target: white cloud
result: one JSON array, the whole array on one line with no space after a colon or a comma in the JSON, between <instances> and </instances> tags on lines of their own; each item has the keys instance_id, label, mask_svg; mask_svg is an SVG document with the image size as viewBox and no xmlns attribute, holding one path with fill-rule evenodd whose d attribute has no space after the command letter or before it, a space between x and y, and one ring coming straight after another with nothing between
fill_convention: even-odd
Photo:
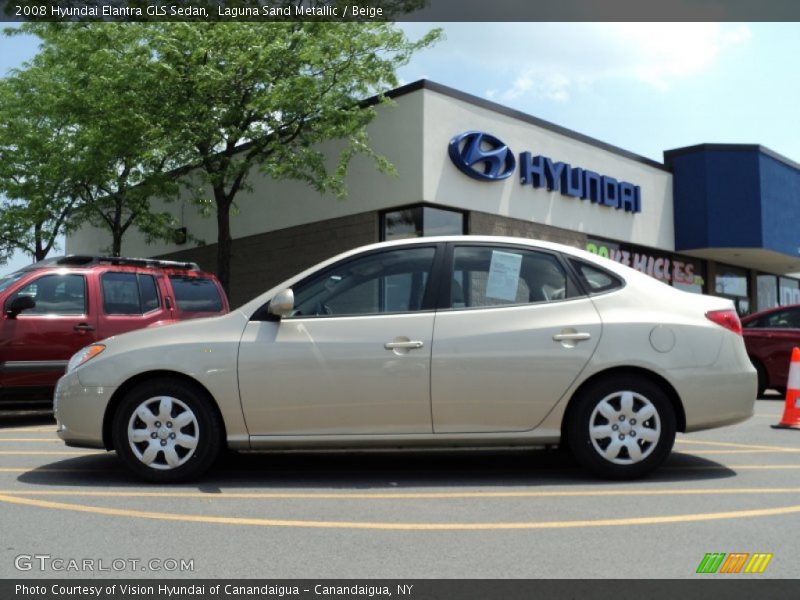
<instances>
[{"instance_id":1,"label":"white cloud","mask_svg":"<svg viewBox=\"0 0 800 600\"><path fill-rule=\"evenodd\" d=\"M487 97L502 101L532 96L562 102L578 91L588 89L595 83L615 79L632 80L663 90L669 89L676 81L708 72L727 48L747 42L752 35L747 25L705 23L449 23L445 25L446 39L428 53L426 61L464 72L481 69L492 73L492 86L486 93Z\"/></svg>"}]
</instances>

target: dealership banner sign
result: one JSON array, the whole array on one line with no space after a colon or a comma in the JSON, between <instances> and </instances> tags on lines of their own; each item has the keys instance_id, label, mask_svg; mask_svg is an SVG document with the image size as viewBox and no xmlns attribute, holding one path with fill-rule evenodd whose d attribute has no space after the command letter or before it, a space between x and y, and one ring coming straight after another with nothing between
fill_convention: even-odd
<instances>
[{"instance_id":1,"label":"dealership banner sign","mask_svg":"<svg viewBox=\"0 0 800 600\"><path fill-rule=\"evenodd\" d=\"M642 272L666 283L673 283L696 286L702 286L704 282L702 274L702 268L699 262L685 257L663 255L630 245L592 239L588 239L586 250L602 257L608 258Z\"/></svg>"},{"instance_id":2,"label":"dealership banner sign","mask_svg":"<svg viewBox=\"0 0 800 600\"><path fill-rule=\"evenodd\" d=\"M515 171L519 162L519 179L521 185L530 185L535 188L544 188L568 197L579 198L606 207L618 209L632 213L641 213L641 191L639 186L588 169L527 151L520 152L518 162L513 151L497 137L487 133L476 131L467 131L452 138L449 142L448 153L453 164L467 176L480 181L499 181L510 177Z\"/></svg>"}]
</instances>

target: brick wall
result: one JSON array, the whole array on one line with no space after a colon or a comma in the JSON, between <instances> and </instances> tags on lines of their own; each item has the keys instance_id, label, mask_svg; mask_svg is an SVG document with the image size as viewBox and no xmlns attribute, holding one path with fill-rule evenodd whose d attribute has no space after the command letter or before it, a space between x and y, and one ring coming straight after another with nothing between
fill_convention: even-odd
<instances>
[{"instance_id":1,"label":"brick wall","mask_svg":"<svg viewBox=\"0 0 800 600\"><path fill-rule=\"evenodd\" d=\"M559 243L585 249L587 241L586 234L528 221L499 216L494 214L472 211L469 215L468 232L474 235L490 235L520 237L535 239Z\"/></svg>"},{"instance_id":2,"label":"brick wall","mask_svg":"<svg viewBox=\"0 0 800 600\"><path fill-rule=\"evenodd\" d=\"M284 280L313 265L344 251L363 245L377 242L379 238L378 212L368 212L355 215L322 221L233 240L231 267L231 288L229 296L231 307L237 307ZM197 262L204 271L216 272L217 243L158 256L162 259Z\"/></svg>"}]
</instances>

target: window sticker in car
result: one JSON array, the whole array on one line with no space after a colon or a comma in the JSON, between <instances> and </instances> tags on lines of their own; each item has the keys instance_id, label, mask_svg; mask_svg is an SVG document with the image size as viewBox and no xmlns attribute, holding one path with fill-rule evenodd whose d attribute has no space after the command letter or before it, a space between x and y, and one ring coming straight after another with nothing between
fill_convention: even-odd
<instances>
[{"instance_id":1,"label":"window sticker in car","mask_svg":"<svg viewBox=\"0 0 800 600\"><path fill-rule=\"evenodd\" d=\"M492 255L489 275L486 288L486 296L492 298L510 301L516 300L522 261L522 255L508 252L498 251L492 251Z\"/></svg>"}]
</instances>

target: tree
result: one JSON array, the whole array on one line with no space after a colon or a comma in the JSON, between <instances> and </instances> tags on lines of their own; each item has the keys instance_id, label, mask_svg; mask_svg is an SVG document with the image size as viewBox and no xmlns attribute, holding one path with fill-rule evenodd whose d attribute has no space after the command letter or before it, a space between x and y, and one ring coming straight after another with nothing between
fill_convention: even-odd
<instances>
[{"instance_id":1,"label":"tree","mask_svg":"<svg viewBox=\"0 0 800 600\"><path fill-rule=\"evenodd\" d=\"M21 30L36 33L43 40L41 50L28 65L8 78L7 86L20 90L35 80L37 98L19 109L27 116L13 125L25 135L3 153L3 157L25 157L17 161L25 183L32 183L31 173L37 173L39 188L69 194L60 198L61 205L68 206L64 227L75 228L86 223L106 229L111 233L110 254L120 256L123 236L134 226L145 233L148 239L168 239L173 235L174 223L170 213L152 213L150 202L151 197L171 198L177 194L175 153L168 147L158 125L150 117L153 102L158 98L149 92L157 83L153 81L152 57L141 43L141 31L135 27L118 24L88 25L27 24ZM19 188L14 197L27 200L29 210L38 203L29 186ZM35 214L28 210L17 213L20 219ZM48 131L47 123L58 124ZM8 121L4 114L0 121Z\"/></svg>"},{"instance_id":2,"label":"tree","mask_svg":"<svg viewBox=\"0 0 800 600\"><path fill-rule=\"evenodd\" d=\"M37 261L44 259L55 246L58 238L67 228L69 217L77 199L70 188L72 154L70 150L70 128L67 122L45 109L50 103L56 83L48 80L45 74L37 70L29 70L0 81L0 106L4 107L0 121L0 194L5 195L0 200L0 257L4 263L14 251L20 250L30 255Z\"/></svg>"},{"instance_id":3,"label":"tree","mask_svg":"<svg viewBox=\"0 0 800 600\"><path fill-rule=\"evenodd\" d=\"M146 44L156 58L158 89L163 95L158 113L171 147L183 148L185 164L196 165L200 186L211 190L211 199L198 192L194 198L204 206L214 205L218 229L217 274L225 289L229 290L232 241L229 217L237 194L248 187L248 178L255 167L274 179L295 179L307 182L320 192L329 191L344 196L344 175L354 154L368 155L383 171L392 171L389 162L370 148L366 127L376 114L373 106L365 106L361 100L397 85L395 69L409 60L412 53L433 43L440 34L436 30L413 43L394 24L386 23L279 22L275 23L159 23L146 26ZM318 145L327 140L340 140L343 147L334 166L328 165Z\"/></svg>"}]
</instances>

